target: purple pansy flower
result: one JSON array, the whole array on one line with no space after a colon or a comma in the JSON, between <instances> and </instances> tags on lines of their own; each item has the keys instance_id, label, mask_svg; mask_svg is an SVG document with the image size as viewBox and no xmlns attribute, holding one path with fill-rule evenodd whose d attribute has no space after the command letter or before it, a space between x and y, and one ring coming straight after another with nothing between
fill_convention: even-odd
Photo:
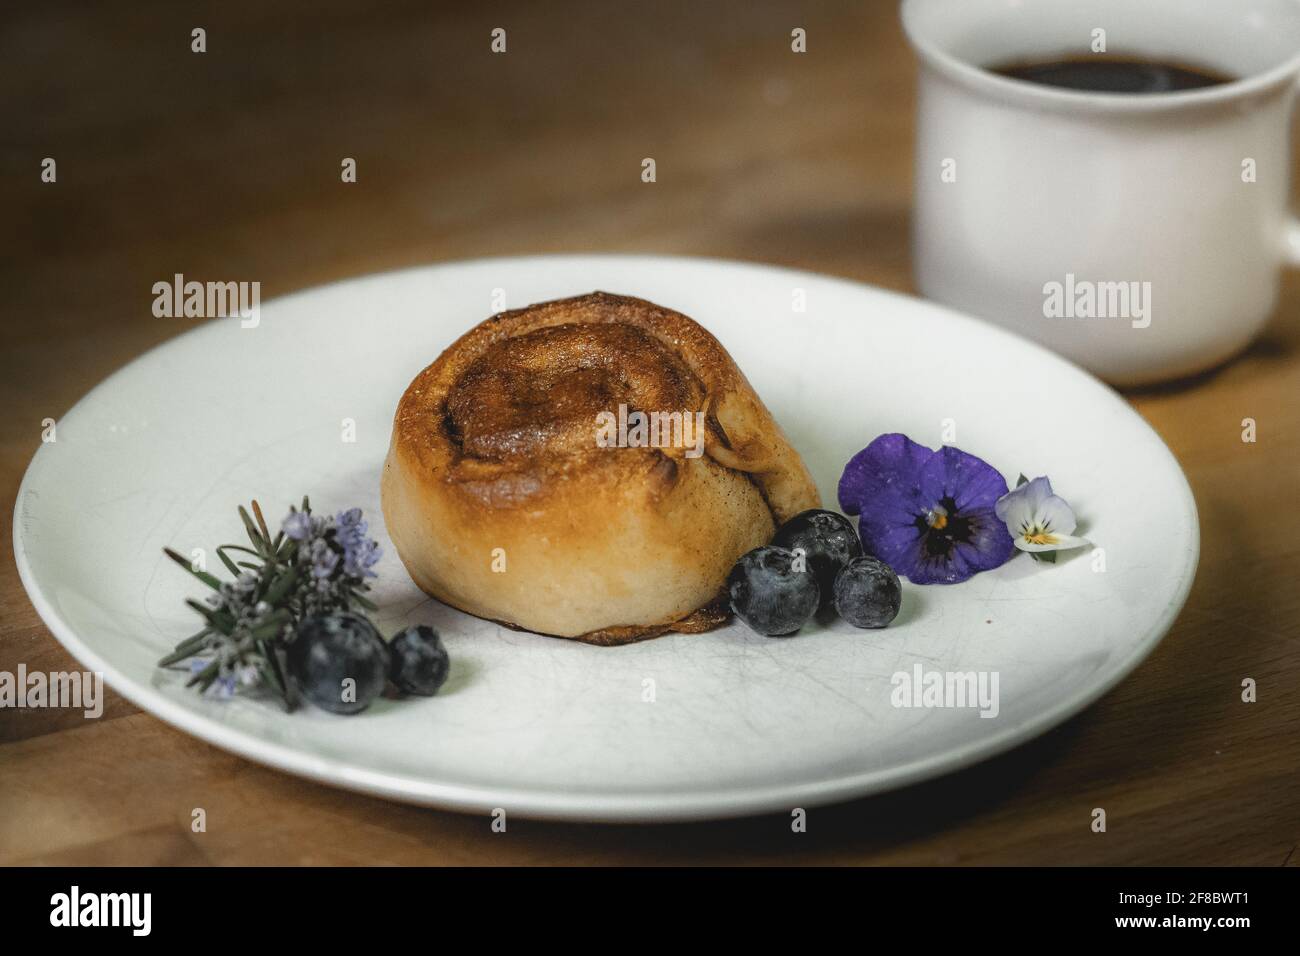
<instances>
[{"instance_id":1,"label":"purple pansy flower","mask_svg":"<svg viewBox=\"0 0 1300 956\"><path fill-rule=\"evenodd\" d=\"M1016 551L1005 523L995 513L996 502L1009 491L1003 475L981 459L946 445L935 452L898 433L881 435L848 462L840 481L838 495L843 512L860 515L859 530L865 549L916 584L957 583L1004 564Z\"/></svg>"}]
</instances>

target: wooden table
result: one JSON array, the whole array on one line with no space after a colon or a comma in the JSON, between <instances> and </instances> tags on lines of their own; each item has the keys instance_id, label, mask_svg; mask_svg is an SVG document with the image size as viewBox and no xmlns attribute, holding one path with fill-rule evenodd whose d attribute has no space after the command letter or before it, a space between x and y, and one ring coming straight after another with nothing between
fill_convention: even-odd
<instances>
[{"instance_id":1,"label":"wooden table","mask_svg":"<svg viewBox=\"0 0 1300 956\"><path fill-rule=\"evenodd\" d=\"M173 275L260 278L264 298L345 276L453 258L548 251L633 250L742 258L804 267L909 291L908 231L914 68L891 4L666 3L650 14L631 4L492 4L490 10L435 13L426 1L394 4L381 16L354 2L177 4L152 0L125 5L32 4L5 11L0 29L3 223L3 373L0 377L0 487L8 513L46 417L57 418L98 381L151 346L186 331L195 320L153 318L151 284ZM1204 547L1196 586L1176 627L1138 672L1087 712L1036 742L968 771L893 794L811 812L807 834L792 834L786 816L684 826L585 826L512 821L507 835L493 835L488 819L402 806L318 786L251 764L181 734L114 695L97 722L66 711L0 711L0 863L759 863L1294 864L1300 839L1300 507L1300 276L1290 275L1271 331L1237 362L1194 380L1127 396L1170 445L1188 474L1200 508ZM0 573L0 670L64 670L77 666L43 626L20 588L7 535ZM358 183L340 183L342 158L357 158ZM507 28L507 54L490 53L489 32ZM40 183L40 161L57 159L57 184ZM792 28L807 29L808 53L790 52ZM1242 418L1258 420L1258 443L1240 441ZM1107 809L1108 833L1090 831L1092 808ZM207 53L189 51L194 26L207 29ZM207 810L207 833L190 832L192 808ZM1240 701L1244 677L1258 681L1258 703ZM640 182L642 158L656 159L657 183Z\"/></svg>"}]
</instances>

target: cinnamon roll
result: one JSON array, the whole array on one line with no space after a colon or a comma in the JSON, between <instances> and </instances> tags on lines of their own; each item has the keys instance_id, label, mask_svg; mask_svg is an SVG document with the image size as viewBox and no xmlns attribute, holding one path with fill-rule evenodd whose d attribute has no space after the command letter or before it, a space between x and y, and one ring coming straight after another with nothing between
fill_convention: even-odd
<instances>
[{"instance_id":1,"label":"cinnamon roll","mask_svg":"<svg viewBox=\"0 0 1300 956\"><path fill-rule=\"evenodd\" d=\"M400 400L382 480L382 508L389 533L412 579L428 594L463 611L517 628L600 644L620 644L672 631L702 631L720 625L729 615L721 596L727 574L740 555L771 540L776 525L820 502L809 472L733 360L713 336L687 316L643 300L598 292L494 315L465 334L414 379Z\"/></svg>"}]
</instances>

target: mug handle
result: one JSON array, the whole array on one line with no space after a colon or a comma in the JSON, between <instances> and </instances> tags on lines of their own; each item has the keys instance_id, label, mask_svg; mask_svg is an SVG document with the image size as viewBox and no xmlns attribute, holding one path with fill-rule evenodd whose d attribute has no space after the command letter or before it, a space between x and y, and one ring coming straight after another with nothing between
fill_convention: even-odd
<instances>
[{"instance_id":1,"label":"mug handle","mask_svg":"<svg viewBox=\"0 0 1300 956\"><path fill-rule=\"evenodd\" d=\"M1294 267L1300 267L1300 219L1293 215L1288 218L1287 227L1285 258Z\"/></svg>"},{"instance_id":2,"label":"mug handle","mask_svg":"<svg viewBox=\"0 0 1300 956\"><path fill-rule=\"evenodd\" d=\"M1284 255L1287 262L1294 267L1300 267L1300 218L1293 213L1287 217ZM1296 95L1300 98L1300 75L1296 79Z\"/></svg>"}]
</instances>

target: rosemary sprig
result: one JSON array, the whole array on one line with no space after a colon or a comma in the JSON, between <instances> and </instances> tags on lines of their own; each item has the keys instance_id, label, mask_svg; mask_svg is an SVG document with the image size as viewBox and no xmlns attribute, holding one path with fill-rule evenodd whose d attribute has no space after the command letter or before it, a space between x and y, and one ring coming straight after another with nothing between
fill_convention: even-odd
<instances>
[{"instance_id":1,"label":"rosemary sprig","mask_svg":"<svg viewBox=\"0 0 1300 956\"><path fill-rule=\"evenodd\" d=\"M283 652L301 621L316 615L345 612L358 608L377 610L376 605L364 596L380 553L377 543L366 536L367 527L358 508L329 517L313 516L306 495L300 508L291 507L280 529L273 535L257 500L237 509L250 545L224 544L216 548L216 555L234 580L223 581L169 547L163 553L209 589L205 603L188 598L185 603L202 617L205 625L159 661L159 666L171 667L189 659L191 674L187 684L204 692L214 687L228 697L240 686L260 686L270 691L290 710L294 704L294 695L283 666ZM229 553L240 554L251 560L234 560Z\"/></svg>"}]
</instances>

